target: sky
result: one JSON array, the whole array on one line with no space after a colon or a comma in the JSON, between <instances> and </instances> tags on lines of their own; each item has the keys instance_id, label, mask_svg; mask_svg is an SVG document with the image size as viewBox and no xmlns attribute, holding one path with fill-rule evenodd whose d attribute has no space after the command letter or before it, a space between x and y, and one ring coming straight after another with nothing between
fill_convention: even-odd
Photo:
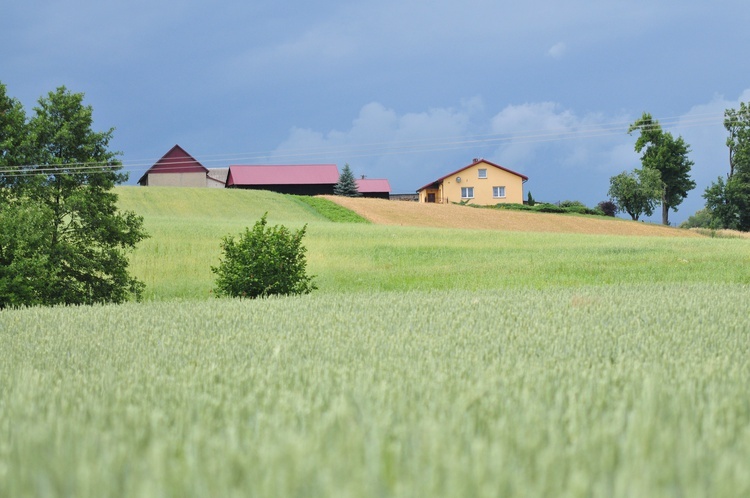
<instances>
[{"instance_id":1,"label":"sky","mask_svg":"<svg viewBox=\"0 0 750 498\"><path fill-rule=\"evenodd\" d=\"M389 179L393 193L409 193L481 157L530 177L524 188L538 201L578 200L590 206L607 199L610 177L641 166L628 125L649 111L667 132L683 137L691 147L692 177L697 186L669 218L677 224L705 205L701 195L710 183L729 171L723 112L750 100L750 66L747 58L750 5L746 0L585 0L528 0L521 2L478 0L326 0L315 2L292 0L163 1L159 0L29 0L5 3L0 16L0 80L30 115L38 99L60 86L85 94L85 103L94 107L94 130L116 129L112 143L133 183L176 143L209 168L240 164L336 163L340 171L347 162L355 175Z\"/></svg>"}]
</instances>

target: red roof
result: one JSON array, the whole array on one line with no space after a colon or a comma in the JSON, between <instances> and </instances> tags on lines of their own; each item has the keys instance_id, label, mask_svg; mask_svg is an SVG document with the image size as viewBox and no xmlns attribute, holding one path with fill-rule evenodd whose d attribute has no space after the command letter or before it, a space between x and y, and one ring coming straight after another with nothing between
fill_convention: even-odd
<instances>
[{"instance_id":1,"label":"red roof","mask_svg":"<svg viewBox=\"0 0 750 498\"><path fill-rule=\"evenodd\" d=\"M209 170L178 145L175 145L160 159L150 168L148 169L138 181L138 183L142 183L146 178L148 174L161 173L185 173L200 172L207 173Z\"/></svg>"},{"instance_id":2,"label":"red roof","mask_svg":"<svg viewBox=\"0 0 750 498\"><path fill-rule=\"evenodd\" d=\"M472 163L446 175L418 189L417 188L417 192L423 190L443 181L443 180L464 170L483 162L490 166L492 166L522 178L523 182L527 181L528 177L524 175L511 170L502 166L493 163L484 159L475 159Z\"/></svg>"},{"instance_id":3,"label":"red roof","mask_svg":"<svg viewBox=\"0 0 750 498\"><path fill-rule=\"evenodd\" d=\"M274 185L319 184L336 184L339 179L339 173L336 164L321 164L317 165L229 165L229 173L226 185Z\"/></svg>"},{"instance_id":4,"label":"red roof","mask_svg":"<svg viewBox=\"0 0 750 498\"><path fill-rule=\"evenodd\" d=\"M357 186L360 193L368 193L385 192L390 193L391 190L390 185L387 179L366 179L356 179Z\"/></svg>"}]
</instances>

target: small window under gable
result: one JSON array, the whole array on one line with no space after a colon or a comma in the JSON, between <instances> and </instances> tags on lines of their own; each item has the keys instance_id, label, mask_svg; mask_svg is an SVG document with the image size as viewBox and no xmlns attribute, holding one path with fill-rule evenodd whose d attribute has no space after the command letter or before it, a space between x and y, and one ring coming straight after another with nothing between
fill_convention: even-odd
<instances>
[{"instance_id":1,"label":"small window under gable","mask_svg":"<svg viewBox=\"0 0 750 498\"><path fill-rule=\"evenodd\" d=\"M478 169L478 178L482 179L486 179L487 177L487 169Z\"/></svg>"},{"instance_id":2,"label":"small window under gable","mask_svg":"<svg viewBox=\"0 0 750 498\"><path fill-rule=\"evenodd\" d=\"M462 187L461 190L461 196L463 199L467 199L474 198L474 187Z\"/></svg>"}]
</instances>

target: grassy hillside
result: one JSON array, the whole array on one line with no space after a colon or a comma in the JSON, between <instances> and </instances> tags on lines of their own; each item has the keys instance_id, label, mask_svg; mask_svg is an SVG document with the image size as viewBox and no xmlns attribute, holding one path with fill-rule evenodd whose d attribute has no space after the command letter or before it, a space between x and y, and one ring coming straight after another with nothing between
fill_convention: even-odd
<instances>
[{"instance_id":1,"label":"grassy hillside","mask_svg":"<svg viewBox=\"0 0 750 498\"><path fill-rule=\"evenodd\" d=\"M121 187L117 189L122 209L132 210L144 217L146 230L152 236L140 244L132 258L132 272L147 284L146 299L207 298L213 285L213 276L209 266L218 264L221 237L230 234L236 235L246 227L250 227L267 211L270 224L284 224L290 227L300 227L306 223L328 222L310 206L295 201L290 197L267 192L254 192L226 189Z\"/></svg>"},{"instance_id":2,"label":"grassy hillside","mask_svg":"<svg viewBox=\"0 0 750 498\"><path fill-rule=\"evenodd\" d=\"M141 213L152 236L133 253L133 269L148 285L148 302L111 306L0 310L0 496L154 497L229 496L485 497L500 496L640 496L733 497L750 495L750 406L747 395L750 359L750 246L747 239L684 238L551 233L330 222L310 205L271 193L198 189L121 188L120 206ZM253 300L213 299L210 294L220 238L252 224L266 211L270 222L296 227L307 223L310 270L318 275L319 290L307 296Z\"/></svg>"},{"instance_id":3,"label":"grassy hillside","mask_svg":"<svg viewBox=\"0 0 750 498\"><path fill-rule=\"evenodd\" d=\"M118 189L121 207L143 214L151 238L142 243L132 256L133 272L147 284L146 298L159 300L177 298L209 299L214 284L210 266L218 263L221 236L238 233L267 211L270 224L281 223L294 228L308 223L307 247L310 272L318 276L319 293L383 290L467 289L472 290L627 283L674 283L707 282L750 283L750 253L747 240L729 239L644 237L560 233L551 233L361 224L332 223L308 206L291 197L265 192L203 189L146 188L131 187ZM464 212L474 213L482 210L457 207L455 216L460 220ZM410 204L393 202L396 208Z\"/></svg>"}]
</instances>

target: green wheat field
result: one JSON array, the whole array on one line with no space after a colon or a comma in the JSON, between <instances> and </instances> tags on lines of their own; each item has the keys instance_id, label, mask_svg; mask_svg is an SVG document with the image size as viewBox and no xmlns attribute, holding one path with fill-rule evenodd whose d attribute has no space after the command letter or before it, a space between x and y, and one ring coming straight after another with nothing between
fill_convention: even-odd
<instances>
[{"instance_id":1,"label":"green wheat field","mask_svg":"<svg viewBox=\"0 0 750 498\"><path fill-rule=\"evenodd\" d=\"M279 497L604 496L736 497L750 495L750 246L748 239L624 237L419 228L330 221L321 211L292 197L263 192L119 187L120 206L141 213L151 236L132 255L132 271L148 285L144 302L92 307L6 310L0 313L0 496L150 497L259 496ZM308 266L320 289L309 295L249 301L213 298L211 265L218 264L220 238L251 225L267 211L270 224L307 227Z\"/></svg>"}]
</instances>

